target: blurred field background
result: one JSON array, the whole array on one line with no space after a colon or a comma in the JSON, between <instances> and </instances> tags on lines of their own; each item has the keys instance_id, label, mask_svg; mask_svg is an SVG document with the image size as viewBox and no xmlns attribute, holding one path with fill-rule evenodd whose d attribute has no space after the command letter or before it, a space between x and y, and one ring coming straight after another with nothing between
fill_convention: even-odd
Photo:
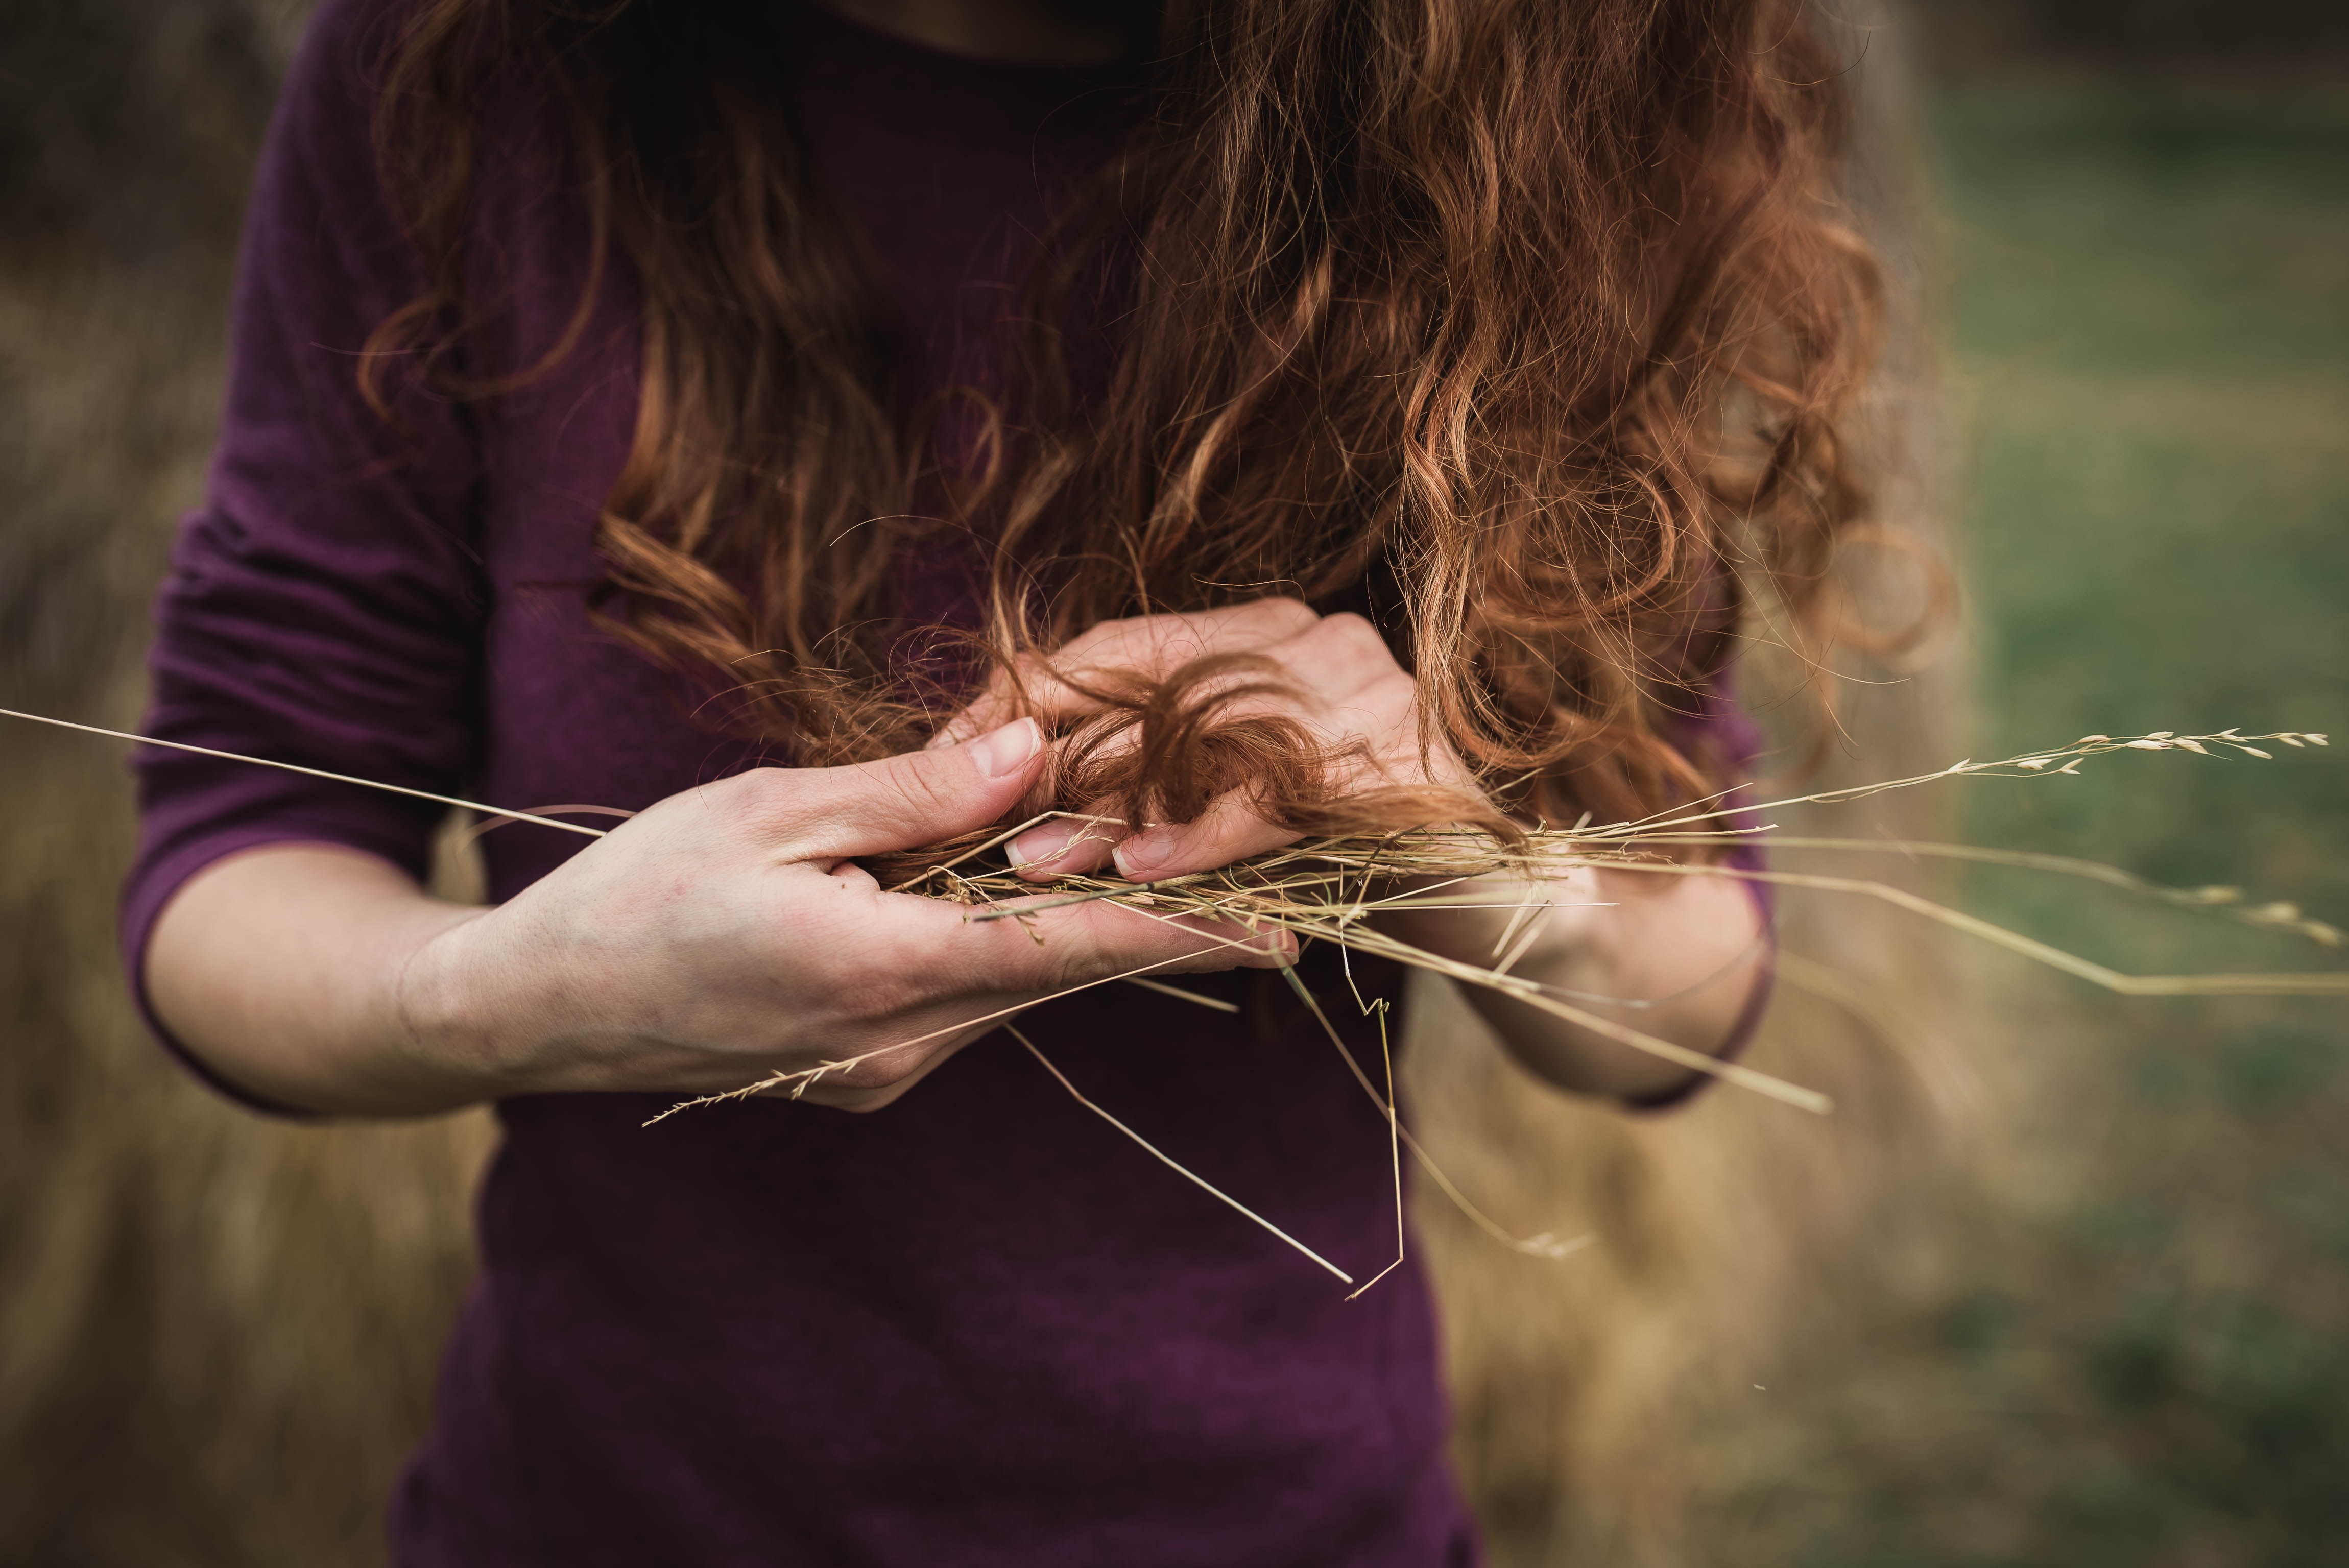
<instances>
[{"instance_id":1,"label":"blurred field background","mask_svg":"<svg viewBox=\"0 0 2349 1568\"><path fill-rule=\"evenodd\" d=\"M2257 12L2211 6L2199 53L2004 55L1927 77L1923 137L1943 235L1951 469L1975 638L1975 758L2093 732L2349 727L2349 78L2339 59L2245 49ZM1925 1308L1892 1317L1813 1382L1774 1390L1744 1484L1705 1532L1720 1562L1844 1564L2302 1564L2349 1562L2349 1029L2338 1001L2124 1002L2044 982L1999 963L1982 1045L2000 1058L2020 1047L2036 1080L2027 1102L2006 1108L2009 1156L1982 1174L1948 1287ZM2336 749L2245 768L2162 757L2044 787L1966 786L1960 820L1971 841L2095 855L2177 884L2241 883L2337 920L2349 913L2349 761ZM2146 921L2005 875L1974 878L1972 905L2127 967L2266 967L2302 956L2195 924ZM2075 26L2064 44L2112 41Z\"/></svg>"},{"instance_id":2,"label":"blurred field background","mask_svg":"<svg viewBox=\"0 0 2349 1568\"><path fill-rule=\"evenodd\" d=\"M1505 1565L1648 1561L1812 1568L2327 1563L2349 1560L2349 1034L2337 1004L2123 1002L1991 960L1961 968L1969 1133L1935 1181L1852 1233L1891 1284L1832 1262L1775 1291L1765 1346L1650 1388L1687 1401L1677 1423L1609 1406L1604 1372L1645 1349L1633 1324L1479 1316L1464 1291L1453 1316L1493 1368L1501 1339L1569 1339L1563 1382L1466 1377L1464 1458ZM1964 572L1974 714L1951 740L1978 758L2096 731L2349 727L2349 27L2314 5L2044 4L1926 5L1908 28L1944 387L1936 455ZM380 1491L425 1412L435 1341L466 1272L460 1213L480 1121L319 1133L237 1117L177 1079L129 1022L110 958L111 891L126 854L128 793L106 743L8 728L0 751L0 1563L81 1565L372 1563ZM250 153L305 6L296 0L0 0L0 704L124 724L136 716L143 613L174 515L196 494L215 394L230 248ZM2081 779L1951 789L1956 830L1972 841L2094 855L2174 882L2231 882L2349 922L2349 749L2251 764L2167 755L2106 762ZM1999 874L1961 886L1969 904L2130 967L2273 966L2305 955ZM1619 1154L1576 1178L1611 1244L1615 1317L1740 1276L1648 1256L1624 1186L1745 1120L1724 1101L1651 1133L1578 1129ZM1640 1418L1665 1436L1635 1455L1524 1462L1520 1450ZM1744 1311L1727 1298L1653 1320L1658 1336ZM1899 1184L1882 1148L1841 1169L1846 1184ZM1683 1210L1734 1182L1726 1166L1677 1193ZM1872 1101L1846 1099L1844 1139L1868 1139ZM1755 1122L1791 1161L1790 1123Z\"/></svg>"}]
</instances>

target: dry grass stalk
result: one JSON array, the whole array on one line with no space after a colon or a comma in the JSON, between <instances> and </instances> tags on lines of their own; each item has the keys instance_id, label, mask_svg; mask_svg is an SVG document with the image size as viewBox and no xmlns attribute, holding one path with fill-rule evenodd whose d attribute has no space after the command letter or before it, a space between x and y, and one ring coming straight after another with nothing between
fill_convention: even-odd
<instances>
[{"instance_id":1,"label":"dry grass stalk","mask_svg":"<svg viewBox=\"0 0 2349 1568\"><path fill-rule=\"evenodd\" d=\"M1444 827L1314 840L1208 872L1141 883L1087 874L1059 878L1046 893L987 856L1029 828L1055 818L1102 821L1069 811L1045 811L1014 827L900 858L883 872L895 889L965 903L969 920L1026 919L1043 910L1101 900L1157 922L1200 918L1330 944L1505 994L1608 1038L1818 1115L1833 1109L1824 1094L1650 1035L1580 1003L1637 1010L1654 1000L1580 996L1512 972L1537 933L1542 887L1580 869L1612 868L1670 875L1724 875L1878 900L2121 995L2349 995L2349 972L2131 975L1892 885L1868 879L1709 864L1687 857L1750 839L1781 851L1893 853L1996 864L2097 882L2137 895L2333 946L2341 933L2287 903L2247 904L2235 888L2167 889L2101 862L2033 852L1915 841L1784 837L1730 820L1785 807L1837 804L1958 777L2041 779L2077 773L2085 759L2124 750L2271 758L2261 741L2298 748L2329 745L2326 736L2298 731L2245 737L2231 729L2210 735L2087 736L2071 745L1873 784L1734 807L1719 796L1627 823L1533 829L1511 837ZM1009 1019L1038 1004L1016 1005L916 1037L680 1102L659 1115L764 1093L798 1098L819 1081L866 1060L998 1019L1071 1096L1158 1159L1349 1284L1352 1277L1257 1213L1165 1156L1081 1092ZM1390 1049L1382 1094L1293 970L1283 973L1391 1128L1398 1225L1398 1258L1354 1292L1357 1296L1402 1262L1402 1152L1406 1147L1435 1182L1483 1232L1531 1256L1565 1257L1588 1239L1516 1238L1485 1214L1428 1158L1399 1118ZM1374 914L1403 908L1512 909L1489 965L1466 963L1403 942L1371 922ZM383 789L479 811L497 825L521 820L594 838L604 832L544 813L623 814L586 805L519 811L1 708L2 716ZM1122 980L1223 1011L1231 1005L1147 978L1174 958L1067 989L1059 996ZM1355 1000L1386 1032L1387 1000ZM1243 945L1203 932L1203 940Z\"/></svg>"},{"instance_id":2,"label":"dry grass stalk","mask_svg":"<svg viewBox=\"0 0 2349 1568\"><path fill-rule=\"evenodd\" d=\"M1018 1026L1007 1024L1004 1031L1021 1045L1078 1103L1104 1120L1154 1158L1253 1222L1348 1284L1354 1284L1353 1277L1273 1223L1172 1159L1104 1108L1084 1096Z\"/></svg>"},{"instance_id":3,"label":"dry grass stalk","mask_svg":"<svg viewBox=\"0 0 2349 1568\"><path fill-rule=\"evenodd\" d=\"M2339 931L2284 903L2245 905L2234 888L2167 889L2097 861L1991 848L1913 841L1775 837L1768 827L1720 826L1733 811L1717 798L1629 823L1529 830L1516 841L1442 828L1305 842L1216 870L1148 883L1084 874L1058 879L1050 893L980 858L1038 822L1077 813L1048 812L966 846L895 884L972 905L971 920L1017 919L1080 902L1104 901L1159 918L1204 917L1319 940L1503 992L1609 1037L1814 1112L1831 1109L1822 1095L1675 1046L1571 1004L1537 983L1510 973L1514 951L1485 967L1423 951L1366 923L1371 915L1398 908L1512 907L1529 921L1537 888L1578 868L1610 867L1663 874L1730 876L1877 899L2120 994L2138 995L2349 994L2349 973L2130 975L1879 881L1775 870L1754 871L1685 861L1687 851L1754 839L1784 850L1913 854L1987 862L2093 880L2141 895L2337 946ZM2244 737L2232 729L2211 735L2098 736L1991 763L1965 760L1934 773L1735 808L1744 816L1797 805L1842 803L1961 776L2030 779L2077 773L2084 760L2121 750L2271 757L2258 742L2324 747L2328 738L2297 731ZM739 1092L795 1092L878 1051L765 1079ZM1494 880L1523 883L1513 898L1456 889Z\"/></svg>"}]
</instances>

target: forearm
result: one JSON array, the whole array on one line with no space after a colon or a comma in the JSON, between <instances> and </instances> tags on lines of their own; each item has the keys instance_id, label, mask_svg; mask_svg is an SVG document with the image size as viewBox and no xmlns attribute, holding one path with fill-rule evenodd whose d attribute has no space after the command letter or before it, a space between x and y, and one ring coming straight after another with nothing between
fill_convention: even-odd
<instances>
[{"instance_id":1,"label":"forearm","mask_svg":"<svg viewBox=\"0 0 2349 1568\"><path fill-rule=\"evenodd\" d=\"M1510 971L1556 989L1558 999L1685 1048L1713 1055L1726 1046L1768 956L1754 900L1734 877L1610 872L1545 885L1535 896L1555 904L1535 919L1536 934ZM1464 993L1522 1064L1554 1084L1580 1092L1638 1100L1669 1093L1687 1081L1689 1070L1486 987L1467 985ZM1389 917L1395 934L1446 957L1488 968L1499 961L1513 908L1419 910ZM1526 893L1525 882L1494 883L1494 902L1512 904ZM1506 946L1526 939L1522 925Z\"/></svg>"},{"instance_id":2,"label":"forearm","mask_svg":"<svg viewBox=\"0 0 2349 1568\"><path fill-rule=\"evenodd\" d=\"M145 956L144 980L156 1016L181 1044L225 1079L264 1099L295 1109L363 1115L426 1114L479 1101L519 1088L513 1067L493 1060L475 1033L457 1026L444 985L418 985L436 946L486 912L430 898L401 871L367 854L322 843L276 845L222 860L191 880L172 899L156 925Z\"/></svg>"}]
</instances>

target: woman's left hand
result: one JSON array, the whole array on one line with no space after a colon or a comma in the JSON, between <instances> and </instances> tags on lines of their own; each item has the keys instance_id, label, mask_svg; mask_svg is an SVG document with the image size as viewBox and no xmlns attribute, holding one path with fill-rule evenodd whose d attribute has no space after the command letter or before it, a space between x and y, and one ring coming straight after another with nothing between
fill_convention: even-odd
<instances>
[{"instance_id":1,"label":"woman's left hand","mask_svg":"<svg viewBox=\"0 0 2349 1568\"><path fill-rule=\"evenodd\" d=\"M1268 660L1290 691L1237 711L1274 712L1300 725L1329 752L1347 758L1332 785L1337 795L1370 788L1436 784L1469 790L1468 771L1439 736L1423 751L1417 688L1371 622L1353 614L1322 615L1295 599L1269 598L1216 610L1103 622L1071 641L1050 662L1071 675L1126 673L1158 681L1202 657L1237 653ZM1061 820L1040 825L1010 842L1006 853L1021 876L1037 882L1089 872L1113 859L1119 873L1133 881L1158 880L1211 869L1293 842L1299 835L1260 816L1242 789L1219 797L1197 820L1131 830L1114 823ZM1026 711L1050 724L1098 712L1102 706L1038 665L1022 673L1019 694L1001 674L941 734L944 740L981 732Z\"/></svg>"},{"instance_id":2,"label":"woman's left hand","mask_svg":"<svg viewBox=\"0 0 2349 1568\"><path fill-rule=\"evenodd\" d=\"M1494 906L1388 910L1379 923L1410 944L1480 967L1494 962L1513 909L1531 897L1548 906L1525 935L1512 973L1589 997L1646 998L1626 1021L1670 1042L1708 1053L1722 1047L1766 950L1756 940L1756 909L1742 886L1725 876L1664 876L1580 867L1529 886L1519 877L1489 878ZM1295 599L1267 599L1209 612L1106 622L1071 642L1050 663L1072 674L1127 672L1159 680L1200 657L1237 652L1274 663L1294 693L1276 707L1333 751L1351 752L1351 773L1331 780L1334 793L1386 786L1436 785L1475 793L1468 771L1440 735L1423 749L1417 688L1371 623L1356 614L1320 615ZM1127 879L1150 882L1211 869L1293 842L1299 835L1259 816L1244 789L1217 799L1196 820L1130 831L1111 821L1053 820L1028 830L1007 848L1021 876L1039 882L1094 870L1111 860ZM1471 986L1466 994L1524 1066L1563 1088L1639 1099L1667 1093L1688 1080L1687 1068L1647 1056L1493 990ZM1019 690L999 676L941 732L940 741L958 740L1030 712L1049 723L1098 712L1101 705L1056 678L1039 662L1023 670Z\"/></svg>"}]
</instances>

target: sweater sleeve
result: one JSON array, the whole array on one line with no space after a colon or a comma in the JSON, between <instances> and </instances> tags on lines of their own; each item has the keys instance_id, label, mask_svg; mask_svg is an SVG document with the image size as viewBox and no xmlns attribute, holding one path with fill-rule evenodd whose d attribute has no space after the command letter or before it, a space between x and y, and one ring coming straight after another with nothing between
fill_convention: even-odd
<instances>
[{"instance_id":1,"label":"sweater sleeve","mask_svg":"<svg viewBox=\"0 0 2349 1568\"><path fill-rule=\"evenodd\" d=\"M473 540L479 465L473 435L461 410L416 390L400 395L389 423L366 404L357 380L361 351L376 325L422 291L419 265L383 194L372 147L368 56L388 9L379 0L328 0L313 23L285 83L259 163L239 263L222 423L203 505L182 521L154 610L148 735L443 793L460 793L479 750L479 673L487 592ZM156 1033L203 1078L235 1094L157 1026L143 983L145 951L161 911L190 877L223 856L268 843L307 841L350 846L422 876L440 809L422 801L229 761L148 748L134 753L142 831L122 904L121 945L135 996Z\"/></svg>"},{"instance_id":2,"label":"sweater sleeve","mask_svg":"<svg viewBox=\"0 0 2349 1568\"><path fill-rule=\"evenodd\" d=\"M1732 777L1749 778L1764 747L1760 730L1736 700L1729 676L1725 671L1695 712L1684 717L1674 738L1685 752L1709 752ZM1744 1053L1759 1029L1775 986L1777 944L1775 900L1772 884L1749 878L1741 882L1754 906L1764 954L1747 994L1724 1041L1713 1054L1722 1060L1733 1060ZM1692 1073L1685 1081L1661 1091L1626 1100L1634 1110L1661 1110L1682 1104L1716 1081L1711 1073ZM1719 864L1733 871L1759 872L1766 868L1766 857L1758 835L1735 841L1719 859ZM1722 827L1752 830L1763 825L1751 812L1738 809L1722 820ZM1723 804L1733 808L1752 799L1749 789L1733 790Z\"/></svg>"}]
</instances>

